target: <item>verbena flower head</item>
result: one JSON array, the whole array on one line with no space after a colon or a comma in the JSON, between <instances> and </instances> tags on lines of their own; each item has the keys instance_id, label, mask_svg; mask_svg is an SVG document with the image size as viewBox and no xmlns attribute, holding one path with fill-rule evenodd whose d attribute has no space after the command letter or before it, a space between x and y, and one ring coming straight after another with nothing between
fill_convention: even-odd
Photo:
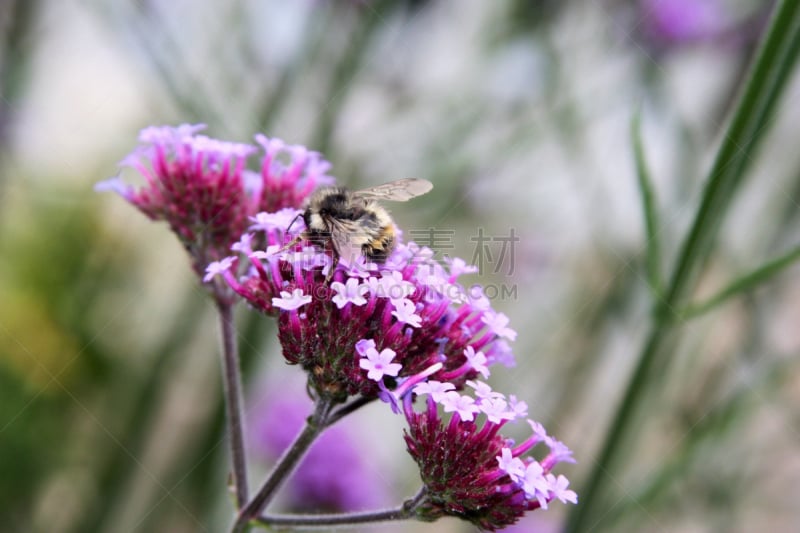
<instances>
[{"instance_id":1,"label":"verbena flower head","mask_svg":"<svg viewBox=\"0 0 800 533\"><path fill-rule=\"evenodd\" d=\"M505 423L525 416L526 406L515 399L494 391L485 383L469 381L474 397L456 391L454 386L446 387L440 382L425 381L416 385L412 392L417 395L426 397L426 409L417 413L413 407L413 393L402 395L403 410L409 426L405 433L407 449L418 466L426 492L425 502L416 511L420 519L432 521L444 515L456 516L472 523L483 529L494 531L514 523L527 511L545 507L554 499L577 504L577 495L568 489L569 481L562 475L556 476L550 472L558 462L574 462L569 448L548 435L540 424L529 420L534 434L519 446L500 435L499 430ZM541 443L549 450L538 460L527 453ZM448 417L440 415L440 411L453 414Z\"/></svg>"},{"instance_id":2,"label":"verbena flower head","mask_svg":"<svg viewBox=\"0 0 800 533\"><path fill-rule=\"evenodd\" d=\"M518 446L498 433L505 423L527 416L527 405L513 397L498 392L477 377L488 378L492 364L512 362L508 343L517 337L506 316L496 311L479 288L466 289L457 283L458 274L470 271L460 262L452 261L449 270L432 260L432 251L412 243L399 243L384 265L339 266L328 279L334 261L325 253L301 243L285 251L282 245L302 233L302 220L286 231L299 212L290 211L253 216L252 235L242 239L247 243L260 238L267 244L265 250L253 250L241 244L236 249L243 254L228 260L229 268L209 264L208 275L221 275L232 289L259 311L278 318L279 337L286 361L304 367L310 387L317 395L342 402L352 395L382 398L396 412L403 412L409 424L405 436L408 450L418 465L426 491L423 503L417 509L418 518L431 521L444 515L458 516L491 531L513 523L527 511L547 506L554 499L573 503L577 501L565 477L550 472L557 463L572 461L570 449L546 434L541 425L531 422L534 435ZM419 414L412 408L416 396L427 396L427 408ZM538 459L527 453L540 443L550 449ZM246 265L245 275L236 276L238 260Z\"/></svg>"},{"instance_id":3,"label":"verbena flower head","mask_svg":"<svg viewBox=\"0 0 800 533\"><path fill-rule=\"evenodd\" d=\"M300 211L285 210L276 214L260 214L252 218L251 230L255 238L266 243L265 250L248 250L225 269L218 263L209 265L208 276L222 275L231 287L257 310L278 318L279 337L286 361L302 366L308 373L310 387L320 395L340 402L357 393L369 397L384 396L406 378L438 365L431 378L445 380L462 389L468 379L488 374L488 366L497 362L510 363L510 350L502 338L511 339L517 334L508 327L504 316L492 310L488 300L479 289L467 289L457 283L457 274L465 270L459 265L455 274L432 260L432 252L413 243L399 243L383 265L365 264L338 267L329 282L326 278L332 265L331 257L317 249L299 244L290 250L280 251L282 246L303 230L302 217L293 224L291 235L285 232ZM241 268L235 261L242 261L246 267L244 276L235 276Z\"/></svg>"},{"instance_id":4,"label":"verbena flower head","mask_svg":"<svg viewBox=\"0 0 800 533\"><path fill-rule=\"evenodd\" d=\"M177 127L163 126L146 128L139 133L140 145L119 164L134 169L144 178L144 185L137 187L127 184L118 177L99 183L95 189L116 191L151 219L166 221L190 254L196 273L201 274L209 262L222 260L250 222L248 218L261 210L276 207L299 207L304 199L318 186L330 184L332 180L326 173L330 165L318 155L302 147L287 145L280 140L257 136L256 140L265 151L259 174L247 169L247 161L258 149L254 145L223 141L199 134L205 125L182 125Z\"/></svg>"}]
</instances>

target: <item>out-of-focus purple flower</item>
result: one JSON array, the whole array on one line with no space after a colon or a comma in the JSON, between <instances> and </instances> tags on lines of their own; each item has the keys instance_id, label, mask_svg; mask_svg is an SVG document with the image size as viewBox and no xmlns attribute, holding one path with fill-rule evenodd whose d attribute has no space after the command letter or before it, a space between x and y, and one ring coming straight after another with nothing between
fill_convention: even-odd
<instances>
[{"instance_id":1,"label":"out-of-focus purple flower","mask_svg":"<svg viewBox=\"0 0 800 533\"><path fill-rule=\"evenodd\" d=\"M114 190L153 220L165 220L192 256L195 269L199 274L209 261L221 259L227 255L230 245L237 240L244 229L252 207L245 191L243 175L247 158L257 150L251 145L221 141L198 134L204 125L184 125L176 127L148 127L141 131L139 137L140 145L121 162L121 166L134 168L145 179L145 184L138 188L124 184L118 177L97 185L98 190Z\"/></svg>"},{"instance_id":2,"label":"out-of-focus purple flower","mask_svg":"<svg viewBox=\"0 0 800 533\"><path fill-rule=\"evenodd\" d=\"M235 257L224 257L221 261L215 261L211 263L206 267L206 272L203 281L207 282L215 276L224 272L230 269L233 265L235 261Z\"/></svg>"},{"instance_id":3,"label":"out-of-focus purple flower","mask_svg":"<svg viewBox=\"0 0 800 533\"><path fill-rule=\"evenodd\" d=\"M273 230L277 218L258 215L254 219L269 220L269 226L250 227L271 252L253 251L242 258L246 268L245 276L236 275L242 270L236 263L227 271L221 272L215 267L208 275L221 275L232 289L257 310L278 317L279 337L286 361L303 366L307 373L310 387L320 395L341 403L349 396L386 397L384 390L391 390L407 378L439 365L430 379L436 380L438 375L458 389L479 375L488 375L489 364L510 359L510 350L500 337L512 337L516 334L507 326L508 318L493 311L486 301L466 298L466 289L454 283L438 284L468 269L457 261L453 273L444 272L426 248L399 242L385 264L373 270L354 271L340 264L329 282L326 278L331 262L326 252L298 244L293 250L276 251L291 238ZM359 342L371 341L378 355L388 349L396 354L391 364L401 365L398 373L383 372L378 381L368 378L362 365L374 362L357 349ZM287 225L297 217L288 212L279 218ZM301 219L294 224L302 232ZM293 297L302 294L303 302Z\"/></svg>"},{"instance_id":4,"label":"out-of-focus purple flower","mask_svg":"<svg viewBox=\"0 0 800 533\"><path fill-rule=\"evenodd\" d=\"M340 422L322 433L287 483L287 505L294 512L340 512L372 509L391 504L391 498L384 479L378 471L371 468L364 460L370 453L359 436L360 431L345 422ZM306 394L301 380L282 375L279 379L273 379L263 385L257 392L248 417L248 435L249 445L255 457L264 462L273 462L281 455L304 425L306 418L313 410L313 404Z\"/></svg>"},{"instance_id":5,"label":"out-of-focus purple flower","mask_svg":"<svg viewBox=\"0 0 800 533\"><path fill-rule=\"evenodd\" d=\"M117 192L151 219L166 221L189 253L196 273L201 275L209 262L221 260L229 254L231 246L239 240L253 215L266 208L275 211L282 207L298 208L306 197L319 185L332 183L332 178L326 174L330 165L317 154L301 147L289 146L281 141L258 136L257 140L265 150L260 176L246 169L248 160L259 149L249 144L223 141L198 134L206 126L185 124L176 127L162 126L144 128L139 135L140 145L121 162L119 166L132 168L144 178L144 185L137 187L127 184L118 177L96 184L96 190Z\"/></svg>"},{"instance_id":6,"label":"out-of-focus purple flower","mask_svg":"<svg viewBox=\"0 0 800 533\"><path fill-rule=\"evenodd\" d=\"M652 39L662 44L680 44L704 41L711 39L719 35L731 25L729 14L720 0L641 0L640 14L644 27Z\"/></svg>"}]
</instances>

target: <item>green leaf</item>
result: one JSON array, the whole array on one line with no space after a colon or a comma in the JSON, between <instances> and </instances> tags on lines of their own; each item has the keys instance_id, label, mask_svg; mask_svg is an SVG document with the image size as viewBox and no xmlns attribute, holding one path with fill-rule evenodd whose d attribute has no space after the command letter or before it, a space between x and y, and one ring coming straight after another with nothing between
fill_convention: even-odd
<instances>
[{"instance_id":1,"label":"green leaf","mask_svg":"<svg viewBox=\"0 0 800 533\"><path fill-rule=\"evenodd\" d=\"M609 522L613 522L632 513L649 512L655 506L663 505L671 490L693 472L697 466L708 459L708 444L718 449L726 444L725 439L740 440L746 424L759 413L758 409L773 392L779 390L783 382L795 373L799 363L795 357L768 356L760 360L759 364L762 368L754 369L752 376L736 385L732 392L709 408L700 418L692 422L669 456L664 457L653 474L646 479L643 486L631 493L629 497L609 511Z\"/></svg>"},{"instance_id":2,"label":"green leaf","mask_svg":"<svg viewBox=\"0 0 800 533\"><path fill-rule=\"evenodd\" d=\"M680 314L681 318L685 320L696 317L714 309L731 298L755 288L759 285L770 280L781 271L794 263L800 256L800 246L782 256L769 262L750 273L737 279L715 295L704 302L688 306Z\"/></svg>"},{"instance_id":3,"label":"green leaf","mask_svg":"<svg viewBox=\"0 0 800 533\"><path fill-rule=\"evenodd\" d=\"M655 321L645 342L619 406L614 415L604 442L597 456L590 459L593 465L585 486L576 488L582 503L571 509L566 531L574 533L591 529L602 529L607 506L613 504L613 485L626 451L632 450L637 434L633 431L640 420L638 406L646 404L646 394L652 390L652 376L657 372L662 376L671 360L677 337L675 327L676 310L683 307L688 294L695 288L702 267L709 254L722 222L740 185L757 147L764 137L780 96L785 89L800 49L800 1L785 0L778 3L754 61L742 94L737 103L706 183L701 202L690 229L681 246L671 278L663 297L658 303Z\"/></svg>"},{"instance_id":4,"label":"green leaf","mask_svg":"<svg viewBox=\"0 0 800 533\"><path fill-rule=\"evenodd\" d=\"M655 296L656 300L660 299L663 289L663 283L660 268L661 259L660 228L654 190L648 166L645 157L641 134L641 113L637 112L634 116L631 125L631 137L634 153L637 180L642 200L642 205L646 231L647 246L646 251L646 266L648 283Z\"/></svg>"}]
</instances>

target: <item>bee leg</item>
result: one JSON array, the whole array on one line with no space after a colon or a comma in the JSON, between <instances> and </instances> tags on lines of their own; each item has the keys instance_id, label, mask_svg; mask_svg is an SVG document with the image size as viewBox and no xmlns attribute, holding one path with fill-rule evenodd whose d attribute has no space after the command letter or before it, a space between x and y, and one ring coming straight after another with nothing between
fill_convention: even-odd
<instances>
[{"instance_id":1,"label":"bee leg","mask_svg":"<svg viewBox=\"0 0 800 533\"><path fill-rule=\"evenodd\" d=\"M281 253L293 247L299 242L305 238L302 234L296 237L282 247L274 253Z\"/></svg>"},{"instance_id":2,"label":"bee leg","mask_svg":"<svg viewBox=\"0 0 800 533\"><path fill-rule=\"evenodd\" d=\"M338 265L339 261L339 257L337 254L333 254L333 258L328 272L325 279L325 284L329 284Z\"/></svg>"},{"instance_id":3,"label":"bee leg","mask_svg":"<svg viewBox=\"0 0 800 533\"><path fill-rule=\"evenodd\" d=\"M301 234L296 237L289 242L284 245L272 255L279 254L293 247L305 237ZM284 271L290 271L291 267L289 265L285 265L280 268Z\"/></svg>"}]
</instances>

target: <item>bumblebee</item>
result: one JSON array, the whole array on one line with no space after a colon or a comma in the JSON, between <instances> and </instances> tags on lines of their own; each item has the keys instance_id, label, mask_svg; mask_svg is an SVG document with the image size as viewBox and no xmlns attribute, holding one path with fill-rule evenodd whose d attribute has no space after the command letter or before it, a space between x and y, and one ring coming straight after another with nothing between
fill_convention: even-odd
<instances>
[{"instance_id":1,"label":"bumblebee","mask_svg":"<svg viewBox=\"0 0 800 533\"><path fill-rule=\"evenodd\" d=\"M355 191L342 187L327 187L319 189L312 194L302 215L306 229L290 246L303 239L322 249L332 249L335 266L340 260L347 265L352 265L361 255L371 262L383 263L391 252L395 243L394 223L387 210L380 205L380 201L406 201L429 192L433 186L429 181L421 179L401 179L373 187Z\"/></svg>"}]
</instances>

